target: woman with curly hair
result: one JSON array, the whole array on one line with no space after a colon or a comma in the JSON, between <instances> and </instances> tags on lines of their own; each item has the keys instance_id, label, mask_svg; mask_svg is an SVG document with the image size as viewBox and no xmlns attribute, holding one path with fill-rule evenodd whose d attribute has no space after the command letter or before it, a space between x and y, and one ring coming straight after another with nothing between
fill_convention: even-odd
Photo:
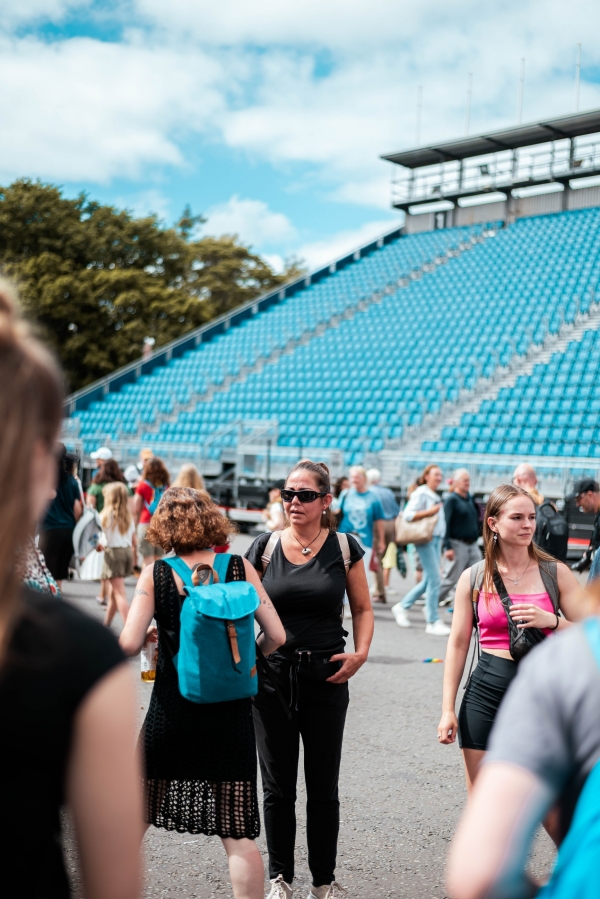
<instances>
[{"instance_id":1,"label":"woman with curly hair","mask_svg":"<svg viewBox=\"0 0 600 899\"><path fill-rule=\"evenodd\" d=\"M142 557L144 567L151 565L163 555L160 546L151 544L146 538L148 529L154 512L164 492L170 486L170 475L162 460L157 457L151 457L145 460L141 479L135 490L133 514L137 529L137 543L139 552Z\"/></svg>"},{"instance_id":2,"label":"woman with curly hair","mask_svg":"<svg viewBox=\"0 0 600 899\"><path fill-rule=\"evenodd\" d=\"M146 823L168 830L220 836L227 854L235 899L262 899L264 880L263 862L254 841L260 830L256 781L256 752L251 698L211 704L197 704L182 697L172 656L172 642L178 642L181 609L185 598L182 580L163 559L143 569L120 641L125 654L135 656L155 633L150 624L155 617L158 628L158 659L154 687L141 738L145 759ZM191 568L199 564L214 564L213 546L227 544L235 525L223 516L207 494L190 488L171 488L165 492L148 528L147 539L167 552L173 551ZM255 586L261 600L255 616L262 630L257 643L264 654L270 654L285 642L285 631L252 565L239 556L231 555L225 581L247 580Z\"/></svg>"}]
</instances>

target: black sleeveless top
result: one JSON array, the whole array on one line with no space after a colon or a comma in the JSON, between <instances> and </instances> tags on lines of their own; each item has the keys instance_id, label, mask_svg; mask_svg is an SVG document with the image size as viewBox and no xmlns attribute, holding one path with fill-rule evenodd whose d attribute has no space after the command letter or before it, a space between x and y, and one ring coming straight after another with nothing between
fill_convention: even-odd
<instances>
[{"instance_id":1,"label":"black sleeveless top","mask_svg":"<svg viewBox=\"0 0 600 899\"><path fill-rule=\"evenodd\" d=\"M256 750L251 699L245 699L209 704L198 704L185 699L180 692L169 640L169 632L179 636L181 604L186 600L178 591L171 567L163 559L154 563L155 618L158 628L158 656L156 678L141 737L144 752L145 774L146 821L156 827L190 833L254 839L260 832L256 778ZM244 563L240 556L231 555L225 582L245 579Z\"/></svg>"},{"instance_id":2,"label":"black sleeveless top","mask_svg":"<svg viewBox=\"0 0 600 899\"><path fill-rule=\"evenodd\" d=\"M75 715L90 689L125 659L111 631L65 602L27 589L22 595L22 610L0 671L0 716L2 731L0 742L0 791L3 813L0 817L0 875L5 886L10 882L19 886L13 892L21 899L62 899L71 895L61 850L59 810L65 799L65 778Z\"/></svg>"}]
</instances>

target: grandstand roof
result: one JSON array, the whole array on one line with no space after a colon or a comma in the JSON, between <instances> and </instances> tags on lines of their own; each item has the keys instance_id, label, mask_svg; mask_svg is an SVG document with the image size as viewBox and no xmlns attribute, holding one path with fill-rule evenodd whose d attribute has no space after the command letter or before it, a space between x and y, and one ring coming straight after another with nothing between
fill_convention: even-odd
<instances>
[{"instance_id":1,"label":"grandstand roof","mask_svg":"<svg viewBox=\"0 0 600 899\"><path fill-rule=\"evenodd\" d=\"M513 127L472 137L465 137L428 146L382 156L381 158L411 169L423 167L449 161L466 159L500 151L517 149L523 147L600 132L600 109L586 112Z\"/></svg>"}]
</instances>

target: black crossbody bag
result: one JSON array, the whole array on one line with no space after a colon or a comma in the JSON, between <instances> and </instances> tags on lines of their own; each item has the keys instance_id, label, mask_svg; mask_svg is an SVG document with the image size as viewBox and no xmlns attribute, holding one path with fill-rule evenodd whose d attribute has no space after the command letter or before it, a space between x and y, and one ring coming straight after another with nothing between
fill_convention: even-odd
<instances>
[{"instance_id":1,"label":"black crossbody bag","mask_svg":"<svg viewBox=\"0 0 600 899\"><path fill-rule=\"evenodd\" d=\"M493 574L494 585L504 609L507 618L509 634L509 650L513 659L518 663L534 648L545 640L547 635L537 628L519 628L516 621L510 616L510 610L513 604L497 567ZM540 573L552 602L554 613L558 616L557 581L553 589L548 589L548 581L553 577L548 573L546 573L540 564Z\"/></svg>"}]
</instances>

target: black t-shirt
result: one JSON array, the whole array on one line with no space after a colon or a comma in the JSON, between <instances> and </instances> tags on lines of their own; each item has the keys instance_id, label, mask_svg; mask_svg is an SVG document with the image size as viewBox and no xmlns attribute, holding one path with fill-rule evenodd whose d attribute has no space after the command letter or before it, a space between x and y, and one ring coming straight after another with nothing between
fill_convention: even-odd
<instances>
[{"instance_id":1,"label":"black t-shirt","mask_svg":"<svg viewBox=\"0 0 600 899\"><path fill-rule=\"evenodd\" d=\"M0 716L2 731L0 742L0 795L3 799L0 820L0 870L3 881L18 884L19 899L61 899L70 895L60 844L60 808L65 799L65 774L70 748L74 715L87 693L108 672L123 661L124 657L112 632L64 601L29 590L23 590L23 609L14 631L0 674Z\"/></svg>"},{"instance_id":2,"label":"black t-shirt","mask_svg":"<svg viewBox=\"0 0 600 899\"><path fill-rule=\"evenodd\" d=\"M293 564L285 557L280 540L276 545L263 579L263 585L281 619L286 631L285 650L303 649L331 649L342 645L347 632L343 628L342 620L344 595L346 588L346 576L342 554L336 533L331 531L319 552L306 563L299 565ZM262 574L263 568L261 558L270 537L268 533L257 538L247 552L246 557L257 571ZM352 536L347 534L350 548L351 565L362 558L364 552Z\"/></svg>"}]
</instances>

